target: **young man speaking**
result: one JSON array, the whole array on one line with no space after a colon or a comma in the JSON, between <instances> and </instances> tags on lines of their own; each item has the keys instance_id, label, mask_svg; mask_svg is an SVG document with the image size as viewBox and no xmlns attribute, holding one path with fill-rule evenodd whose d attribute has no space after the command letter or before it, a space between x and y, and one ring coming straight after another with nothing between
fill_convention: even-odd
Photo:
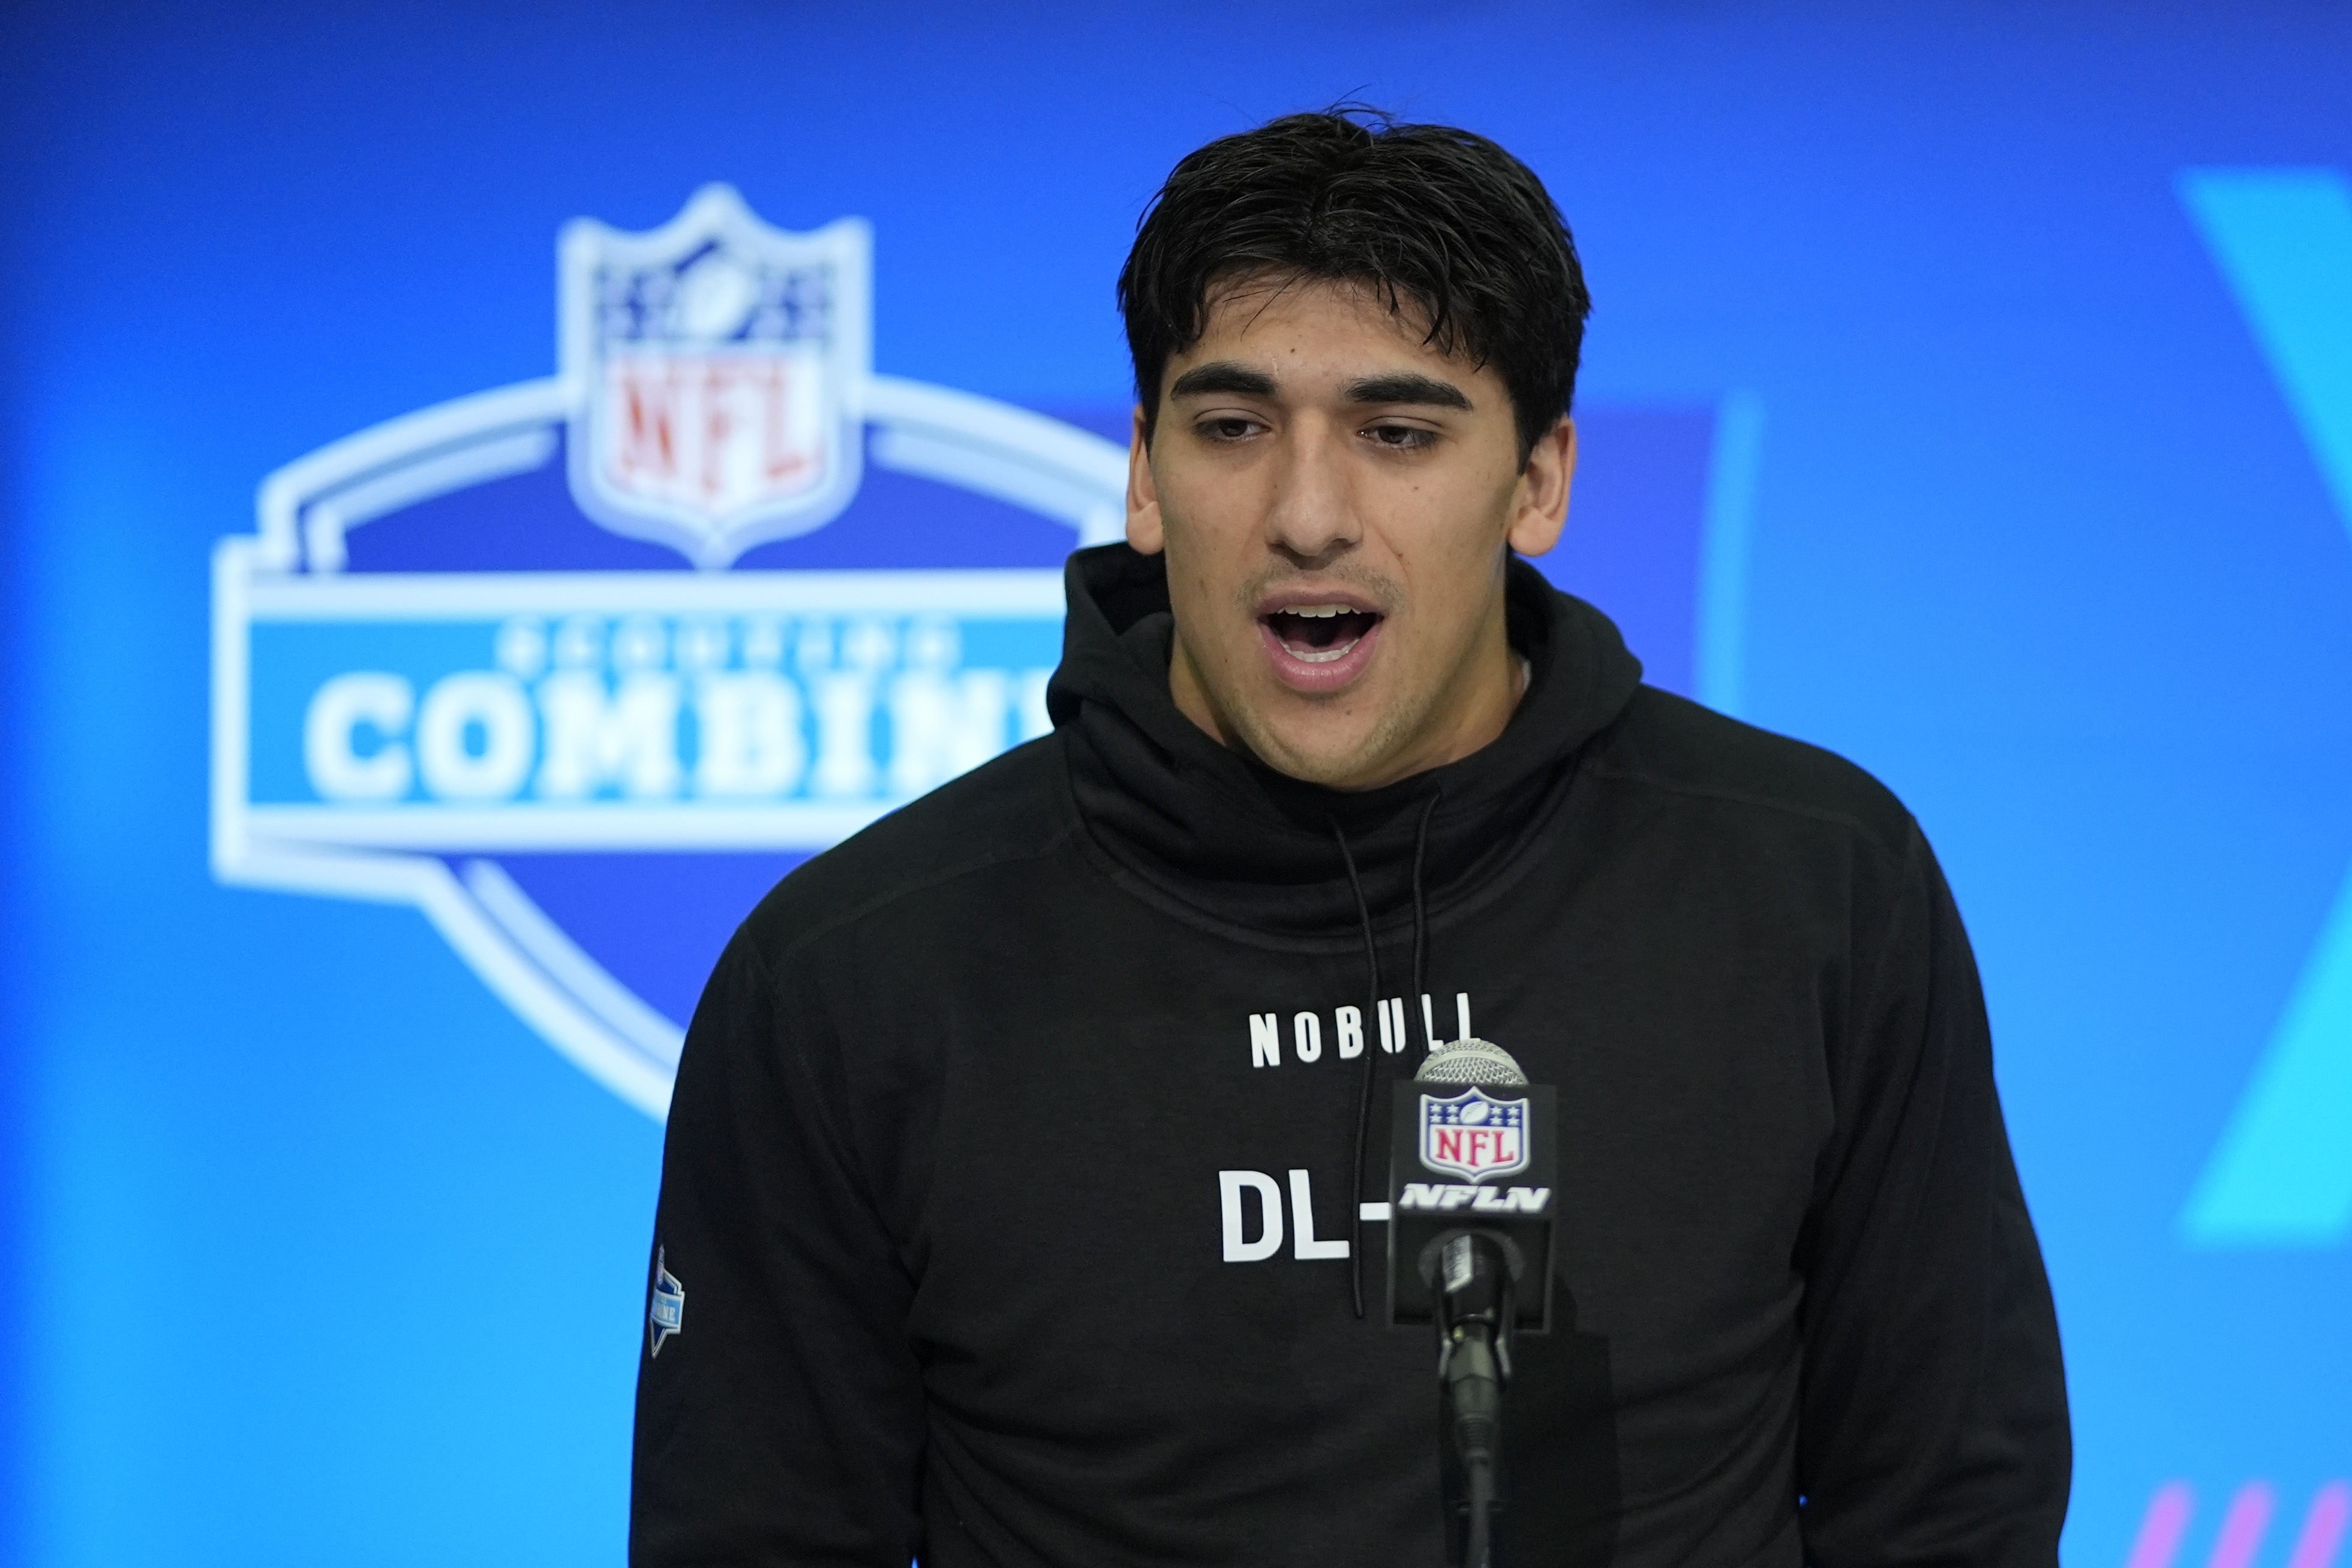
<instances>
[{"instance_id":1,"label":"young man speaking","mask_svg":"<svg viewBox=\"0 0 2352 1568\"><path fill-rule=\"evenodd\" d=\"M1611 623L1524 563L1561 534L1577 451L1569 410L1588 298L1568 232L1536 176L1495 144L1462 132L1316 113L1213 142L1178 165L1143 223L1119 286L1138 383L1127 543L1073 556L1052 734L964 777L796 870L751 914L719 963L690 1029L671 1110L637 1416L632 1557L640 1564L1433 1566L1444 1561L1432 1338L1382 1323L1383 1159L1365 1157L1366 1119L1433 1044L1475 1032L1559 1092L1554 1329L1521 1339L1507 1397L1503 1557L1527 1564L2053 1564L2069 1477L2068 1424L2053 1312L2001 1122L1979 984L1959 919L1918 827L1888 793L1852 765L1646 687Z\"/></svg>"}]
</instances>

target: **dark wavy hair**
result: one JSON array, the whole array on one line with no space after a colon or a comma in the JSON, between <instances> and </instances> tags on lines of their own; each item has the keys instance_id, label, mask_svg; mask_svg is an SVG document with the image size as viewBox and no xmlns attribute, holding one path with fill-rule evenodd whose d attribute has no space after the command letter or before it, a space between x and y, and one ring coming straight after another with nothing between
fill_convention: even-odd
<instances>
[{"instance_id":1,"label":"dark wavy hair","mask_svg":"<svg viewBox=\"0 0 2352 1568\"><path fill-rule=\"evenodd\" d=\"M1143 216L1118 286L1148 442L1155 427L1166 362L1199 340L1212 288L1244 276L1360 282L1383 295L1393 311L1411 300L1427 324L1426 341L1442 353L1496 366L1512 399L1523 465L1534 444L1570 406L1590 300L1570 233L1538 177L1490 139L1446 126L1397 122L1357 105L1286 116L1205 145L1180 161Z\"/></svg>"}]
</instances>

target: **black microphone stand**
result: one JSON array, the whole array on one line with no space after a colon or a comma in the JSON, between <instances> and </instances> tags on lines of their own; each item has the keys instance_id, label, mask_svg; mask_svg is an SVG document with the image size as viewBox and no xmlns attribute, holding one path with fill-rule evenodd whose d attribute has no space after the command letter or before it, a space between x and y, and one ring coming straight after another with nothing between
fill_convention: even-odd
<instances>
[{"instance_id":1,"label":"black microphone stand","mask_svg":"<svg viewBox=\"0 0 2352 1568\"><path fill-rule=\"evenodd\" d=\"M1511 1344L1516 1319L1514 1282L1523 1265L1510 1238L1489 1232L1461 1230L1441 1235L1423 1253L1423 1273L1431 1289L1439 1348L1440 1412L1448 1525L1448 1558L1452 1568L1495 1568L1494 1516L1498 1510L1501 1459L1501 1397L1512 1373Z\"/></svg>"}]
</instances>

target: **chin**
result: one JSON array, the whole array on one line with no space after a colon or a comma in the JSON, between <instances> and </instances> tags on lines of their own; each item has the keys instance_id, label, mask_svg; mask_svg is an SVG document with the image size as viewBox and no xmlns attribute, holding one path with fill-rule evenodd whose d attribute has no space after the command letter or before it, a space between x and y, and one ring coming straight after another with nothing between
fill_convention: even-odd
<instances>
[{"instance_id":1,"label":"chin","mask_svg":"<svg viewBox=\"0 0 2352 1568\"><path fill-rule=\"evenodd\" d=\"M1370 788L1391 781L1386 770L1393 763L1393 747L1380 731L1356 736L1286 734L1281 727L1259 722L1246 724L1242 738L1259 760L1278 772L1304 782L1339 790Z\"/></svg>"}]
</instances>

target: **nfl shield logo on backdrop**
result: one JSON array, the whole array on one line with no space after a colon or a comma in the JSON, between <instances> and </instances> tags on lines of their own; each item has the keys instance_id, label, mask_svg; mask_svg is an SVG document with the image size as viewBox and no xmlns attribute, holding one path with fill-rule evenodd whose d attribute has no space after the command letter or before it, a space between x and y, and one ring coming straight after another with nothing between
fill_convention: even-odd
<instances>
[{"instance_id":1,"label":"nfl shield logo on backdrop","mask_svg":"<svg viewBox=\"0 0 2352 1568\"><path fill-rule=\"evenodd\" d=\"M810 531L833 519L858 490L863 414L859 395L870 371L870 232L862 221L848 218L801 236L763 224L728 185L705 186L673 221L652 232L632 235L584 218L567 226L562 241L562 368L575 402L569 461L571 488L581 508L614 531L672 544L705 569L723 568L753 544Z\"/></svg>"},{"instance_id":2,"label":"nfl shield logo on backdrop","mask_svg":"<svg viewBox=\"0 0 2352 1568\"><path fill-rule=\"evenodd\" d=\"M1530 1163L1526 1140L1528 1100L1498 1100L1474 1087L1462 1094L1447 1099L1425 1094L1421 1099L1421 1161L1428 1169L1475 1183L1518 1173Z\"/></svg>"}]
</instances>

